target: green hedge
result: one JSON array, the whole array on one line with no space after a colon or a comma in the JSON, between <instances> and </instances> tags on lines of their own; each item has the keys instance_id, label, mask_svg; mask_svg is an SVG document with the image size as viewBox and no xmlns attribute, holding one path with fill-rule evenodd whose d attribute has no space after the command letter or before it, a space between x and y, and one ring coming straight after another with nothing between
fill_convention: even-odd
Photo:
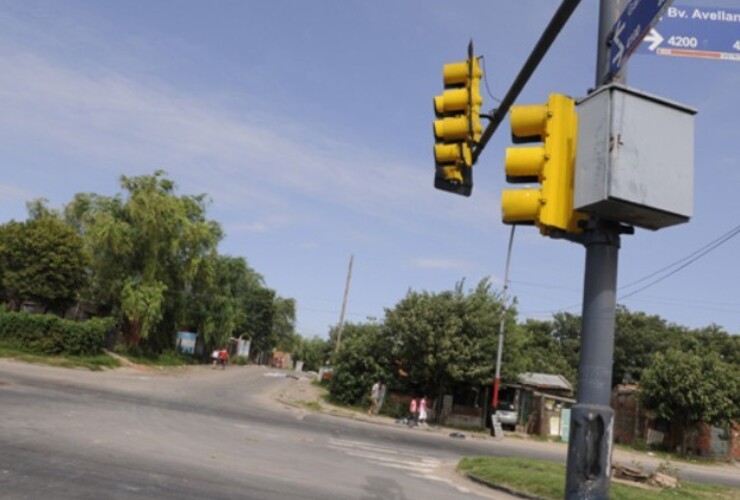
<instances>
[{"instance_id":1,"label":"green hedge","mask_svg":"<svg viewBox=\"0 0 740 500\"><path fill-rule=\"evenodd\" d=\"M53 355L94 356L101 353L105 336L115 323L111 318L96 318L81 322L65 320L53 315L0 311L0 341L16 348L35 353Z\"/></svg>"}]
</instances>

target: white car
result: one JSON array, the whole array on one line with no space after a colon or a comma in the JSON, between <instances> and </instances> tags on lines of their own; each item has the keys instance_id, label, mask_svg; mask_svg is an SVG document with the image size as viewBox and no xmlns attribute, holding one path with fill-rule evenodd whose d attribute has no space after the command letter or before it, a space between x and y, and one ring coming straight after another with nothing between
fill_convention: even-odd
<instances>
[{"instance_id":1,"label":"white car","mask_svg":"<svg viewBox=\"0 0 740 500\"><path fill-rule=\"evenodd\" d=\"M498 406L496 412L497 420L501 423L503 428L513 430L517 423L517 412L513 404L508 402L501 402Z\"/></svg>"}]
</instances>

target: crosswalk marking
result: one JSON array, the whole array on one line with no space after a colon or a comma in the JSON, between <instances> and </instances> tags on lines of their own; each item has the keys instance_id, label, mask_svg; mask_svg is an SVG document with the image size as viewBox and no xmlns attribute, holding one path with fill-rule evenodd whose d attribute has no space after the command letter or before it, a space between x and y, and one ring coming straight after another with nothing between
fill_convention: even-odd
<instances>
[{"instance_id":1,"label":"crosswalk marking","mask_svg":"<svg viewBox=\"0 0 740 500\"><path fill-rule=\"evenodd\" d=\"M411 472L414 477L434 478L433 471L441 465L440 460L427 455L423 455L407 450L382 446L367 442L338 439L331 438L329 442L329 447L343 452L347 455L365 459L383 467L407 471Z\"/></svg>"}]
</instances>

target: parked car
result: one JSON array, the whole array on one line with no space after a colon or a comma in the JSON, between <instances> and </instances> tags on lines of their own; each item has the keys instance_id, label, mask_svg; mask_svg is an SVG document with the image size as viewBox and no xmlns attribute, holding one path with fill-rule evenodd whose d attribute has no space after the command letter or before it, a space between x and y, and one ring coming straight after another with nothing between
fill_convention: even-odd
<instances>
[{"instance_id":1,"label":"parked car","mask_svg":"<svg viewBox=\"0 0 740 500\"><path fill-rule=\"evenodd\" d=\"M496 410L497 420L502 424L502 428L509 430L514 430L517 422L517 411L512 402L500 402Z\"/></svg>"}]
</instances>

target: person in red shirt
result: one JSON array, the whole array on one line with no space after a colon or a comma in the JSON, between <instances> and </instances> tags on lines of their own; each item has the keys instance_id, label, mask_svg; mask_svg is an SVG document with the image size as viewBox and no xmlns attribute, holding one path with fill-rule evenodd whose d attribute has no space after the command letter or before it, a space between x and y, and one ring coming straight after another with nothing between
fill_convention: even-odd
<instances>
[{"instance_id":1,"label":"person in red shirt","mask_svg":"<svg viewBox=\"0 0 740 500\"><path fill-rule=\"evenodd\" d=\"M229 357L227 349L223 349L219 351L219 362L221 365L222 369L225 369L226 365L228 362Z\"/></svg>"}]
</instances>

